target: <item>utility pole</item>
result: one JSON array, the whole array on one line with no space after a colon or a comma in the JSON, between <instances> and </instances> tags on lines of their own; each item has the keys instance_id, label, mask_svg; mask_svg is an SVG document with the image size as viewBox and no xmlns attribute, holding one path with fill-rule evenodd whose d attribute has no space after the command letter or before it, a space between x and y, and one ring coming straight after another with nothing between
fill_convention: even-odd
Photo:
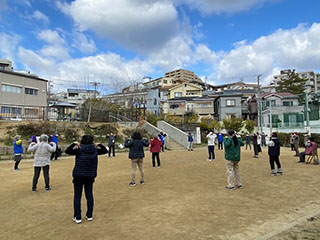
<instances>
[{"instance_id":1,"label":"utility pole","mask_svg":"<svg viewBox=\"0 0 320 240\"><path fill-rule=\"evenodd\" d=\"M260 130L261 134L263 132L263 128L262 124L263 126L262 119L262 102L260 94L261 94L260 87L260 77L263 75L259 74L257 75L258 91L258 109L259 107L258 112L259 120Z\"/></svg>"},{"instance_id":2,"label":"utility pole","mask_svg":"<svg viewBox=\"0 0 320 240\"><path fill-rule=\"evenodd\" d=\"M92 101L90 98L89 102L90 100L89 106L88 121L89 124L91 119L92 105ZM101 83L95 82L91 82L90 84L94 86L95 90L94 91L94 99L96 99L96 94L97 90L96 90L98 85Z\"/></svg>"},{"instance_id":3,"label":"utility pole","mask_svg":"<svg viewBox=\"0 0 320 240\"><path fill-rule=\"evenodd\" d=\"M269 101L269 111L270 117L269 115L270 119L270 135L272 132L272 123L273 125L272 120L272 101Z\"/></svg>"},{"instance_id":4,"label":"utility pole","mask_svg":"<svg viewBox=\"0 0 320 240\"><path fill-rule=\"evenodd\" d=\"M305 104L306 112L305 110L306 114L306 124L308 128L309 126L309 108L308 97L308 93L306 88L305 95Z\"/></svg>"}]
</instances>

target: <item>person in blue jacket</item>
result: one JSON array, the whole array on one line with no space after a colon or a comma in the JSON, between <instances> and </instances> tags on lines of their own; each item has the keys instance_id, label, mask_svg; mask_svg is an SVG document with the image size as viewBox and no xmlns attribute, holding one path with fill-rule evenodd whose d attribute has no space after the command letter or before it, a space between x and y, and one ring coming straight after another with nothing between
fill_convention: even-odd
<instances>
[{"instance_id":1,"label":"person in blue jacket","mask_svg":"<svg viewBox=\"0 0 320 240\"><path fill-rule=\"evenodd\" d=\"M166 133L160 132L159 136L158 134L160 140L162 144L161 147L162 152L164 152L165 144L165 137L168 135L164 134Z\"/></svg>"},{"instance_id":2,"label":"person in blue jacket","mask_svg":"<svg viewBox=\"0 0 320 240\"><path fill-rule=\"evenodd\" d=\"M94 139L92 135L84 135L81 140L81 143L75 142L68 147L65 152L70 155L75 155L75 164L72 175L73 176L74 192L74 213L73 220L77 223L82 223L81 214L81 200L83 187L85 192L85 196L87 200L87 207L86 218L89 222L93 220L93 208L94 204L93 193L93 184L97 175L98 155L109 153L107 149L104 145L100 144L94 144Z\"/></svg>"},{"instance_id":3,"label":"person in blue jacket","mask_svg":"<svg viewBox=\"0 0 320 240\"><path fill-rule=\"evenodd\" d=\"M14 167L14 171L19 171L20 169L18 167L20 162L22 158L22 156L23 150L21 137L18 135L16 135L13 142L14 154L14 160L15 162Z\"/></svg>"},{"instance_id":4,"label":"person in blue jacket","mask_svg":"<svg viewBox=\"0 0 320 240\"><path fill-rule=\"evenodd\" d=\"M223 134L219 132L218 136L217 134L218 140L218 150L223 150L223 141L224 135Z\"/></svg>"},{"instance_id":5,"label":"person in blue jacket","mask_svg":"<svg viewBox=\"0 0 320 240\"><path fill-rule=\"evenodd\" d=\"M51 154L51 160L57 160L59 156L58 140L58 135L54 134L52 134L50 140L50 142L54 142L56 146L56 151Z\"/></svg>"},{"instance_id":6,"label":"person in blue jacket","mask_svg":"<svg viewBox=\"0 0 320 240\"><path fill-rule=\"evenodd\" d=\"M193 147L192 149L193 145L193 140L194 142L192 134L190 132L188 135L188 151L193 151Z\"/></svg>"}]
</instances>

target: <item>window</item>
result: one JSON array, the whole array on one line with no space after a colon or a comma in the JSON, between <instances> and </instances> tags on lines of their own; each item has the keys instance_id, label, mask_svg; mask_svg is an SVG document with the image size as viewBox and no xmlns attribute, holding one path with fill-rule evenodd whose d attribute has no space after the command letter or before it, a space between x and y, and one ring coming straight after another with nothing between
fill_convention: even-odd
<instances>
[{"instance_id":1,"label":"window","mask_svg":"<svg viewBox=\"0 0 320 240\"><path fill-rule=\"evenodd\" d=\"M163 80L163 83L166 84L167 84L168 81L167 80Z\"/></svg>"},{"instance_id":2,"label":"window","mask_svg":"<svg viewBox=\"0 0 320 240\"><path fill-rule=\"evenodd\" d=\"M194 90L196 91L192 90L187 90L186 95L198 95L199 94L198 91Z\"/></svg>"},{"instance_id":3,"label":"window","mask_svg":"<svg viewBox=\"0 0 320 240\"><path fill-rule=\"evenodd\" d=\"M226 102L226 106L229 107L234 107L235 105L235 99L227 99Z\"/></svg>"},{"instance_id":4,"label":"window","mask_svg":"<svg viewBox=\"0 0 320 240\"><path fill-rule=\"evenodd\" d=\"M157 100L158 99L154 98L154 105L157 105Z\"/></svg>"},{"instance_id":5,"label":"window","mask_svg":"<svg viewBox=\"0 0 320 240\"><path fill-rule=\"evenodd\" d=\"M38 95L38 90L37 89L25 88L25 94L30 95L34 95L34 96Z\"/></svg>"},{"instance_id":6,"label":"window","mask_svg":"<svg viewBox=\"0 0 320 240\"><path fill-rule=\"evenodd\" d=\"M7 92L21 94L22 91L20 90L23 88L19 87L10 85L2 84L2 90L3 92Z\"/></svg>"},{"instance_id":7,"label":"window","mask_svg":"<svg viewBox=\"0 0 320 240\"><path fill-rule=\"evenodd\" d=\"M1 114L19 115L21 115L22 110L21 108L13 107L1 106Z\"/></svg>"},{"instance_id":8,"label":"window","mask_svg":"<svg viewBox=\"0 0 320 240\"><path fill-rule=\"evenodd\" d=\"M180 107L179 105L175 104L171 105L170 104L170 109L176 109Z\"/></svg>"},{"instance_id":9,"label":"window","mask_svg":"<svg viewBox=\"0 0 320 240\"><path fill-rule=\"evenodd\" d=\"M210 104L212 103L200 103L200 108L205 108L213 106Z\"/></svg>"},{"instance_id":10,"label":"window","mask_svg":"<svg viewBox=\"0 0 320 240\"><path fill-rule=\"evenodd\" d=\"M175 99L176 98L182 97L182 92L175 92L174 95Z\"/></svg>"},{"instance_id":11,"label":"window","mask_svg":"<svg viewBox=\"0 0 320 240\"><path fill-rule=\"evenodd\" d=\"M293 101L283 101L283 106L293 106Z\"/></svg>"},{"instance_id":12,"label":"window","mask_svg":"<svg viewBox=\"0 0 320 240\"><path fill-rule=\"evenodd\" d=\"M269 107L270 106L270 102L271 102L271 106L276 106L276 100L268 100L270 101L266 101L266 106Z\"/></svg>"}]
</instances>

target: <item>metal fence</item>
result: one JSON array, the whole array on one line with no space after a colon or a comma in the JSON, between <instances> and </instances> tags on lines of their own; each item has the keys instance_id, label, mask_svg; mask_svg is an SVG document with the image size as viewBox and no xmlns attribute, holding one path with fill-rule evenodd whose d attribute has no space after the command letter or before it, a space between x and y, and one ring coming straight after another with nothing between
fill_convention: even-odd
<instances>
[{"instance_id":1,"label":"metal fence","mask_svg":"<svg viewBox=\"0 0 320 240\"><path fill-rule=\"evenodd\" d=\"M15 105L13 105L1 104L0 113L0 119L21 120L28 119L43 120L47 119L47 115L48 115L47 111L47 107L35 106Z\"/></svg>"}]
</instances>

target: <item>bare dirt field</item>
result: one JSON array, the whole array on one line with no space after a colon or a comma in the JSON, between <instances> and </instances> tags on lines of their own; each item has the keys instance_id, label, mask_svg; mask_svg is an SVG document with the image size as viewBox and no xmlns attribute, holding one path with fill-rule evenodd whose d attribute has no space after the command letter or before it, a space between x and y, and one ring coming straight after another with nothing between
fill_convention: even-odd
<instances>
[{"instance_id":1,"label":"bare dirt field","mask_svg":"<svg viewBox=\"0 0 320 240\"><path fill-rule=\"evenodd\" d=\"M76 224L72 221L73 209L73 188L71 174L75 159L71 157L52 162L50 173L52 191L44 192L43 176L41 174L38 185L38 192L31 193L31 183L33 175L32 161L25 161L21 163L19 172L12 172L13 162L0 162L0 239L122 239L126 240L205 239L320 239L319 231L320 221L316 218L310 222L306 219L320 214L320 190L319 186L320 166L313 165L297 164L298 159L293 157L293 152L283 148L281 158L284 172L283 176L271 177L266 148L259 159L254 159L251 151L243 150L240 168L244 188L231 191L226 189L226 165L223 151L216 150L216 162L207 162L207 149L201 147L193 152L183 151L169 151L160 154L162 165L160 169L152 169L150 153L146 153L144 164L146 184L129 187L131 166L126 153L118 154L115 159L101 156L99 160L98 176L94 185L95 206L94 211L94 219L91 223L84 220L81 224ZM86 206L83 195L82 209L85 214Z\"/></svg>"}]
</instances>

